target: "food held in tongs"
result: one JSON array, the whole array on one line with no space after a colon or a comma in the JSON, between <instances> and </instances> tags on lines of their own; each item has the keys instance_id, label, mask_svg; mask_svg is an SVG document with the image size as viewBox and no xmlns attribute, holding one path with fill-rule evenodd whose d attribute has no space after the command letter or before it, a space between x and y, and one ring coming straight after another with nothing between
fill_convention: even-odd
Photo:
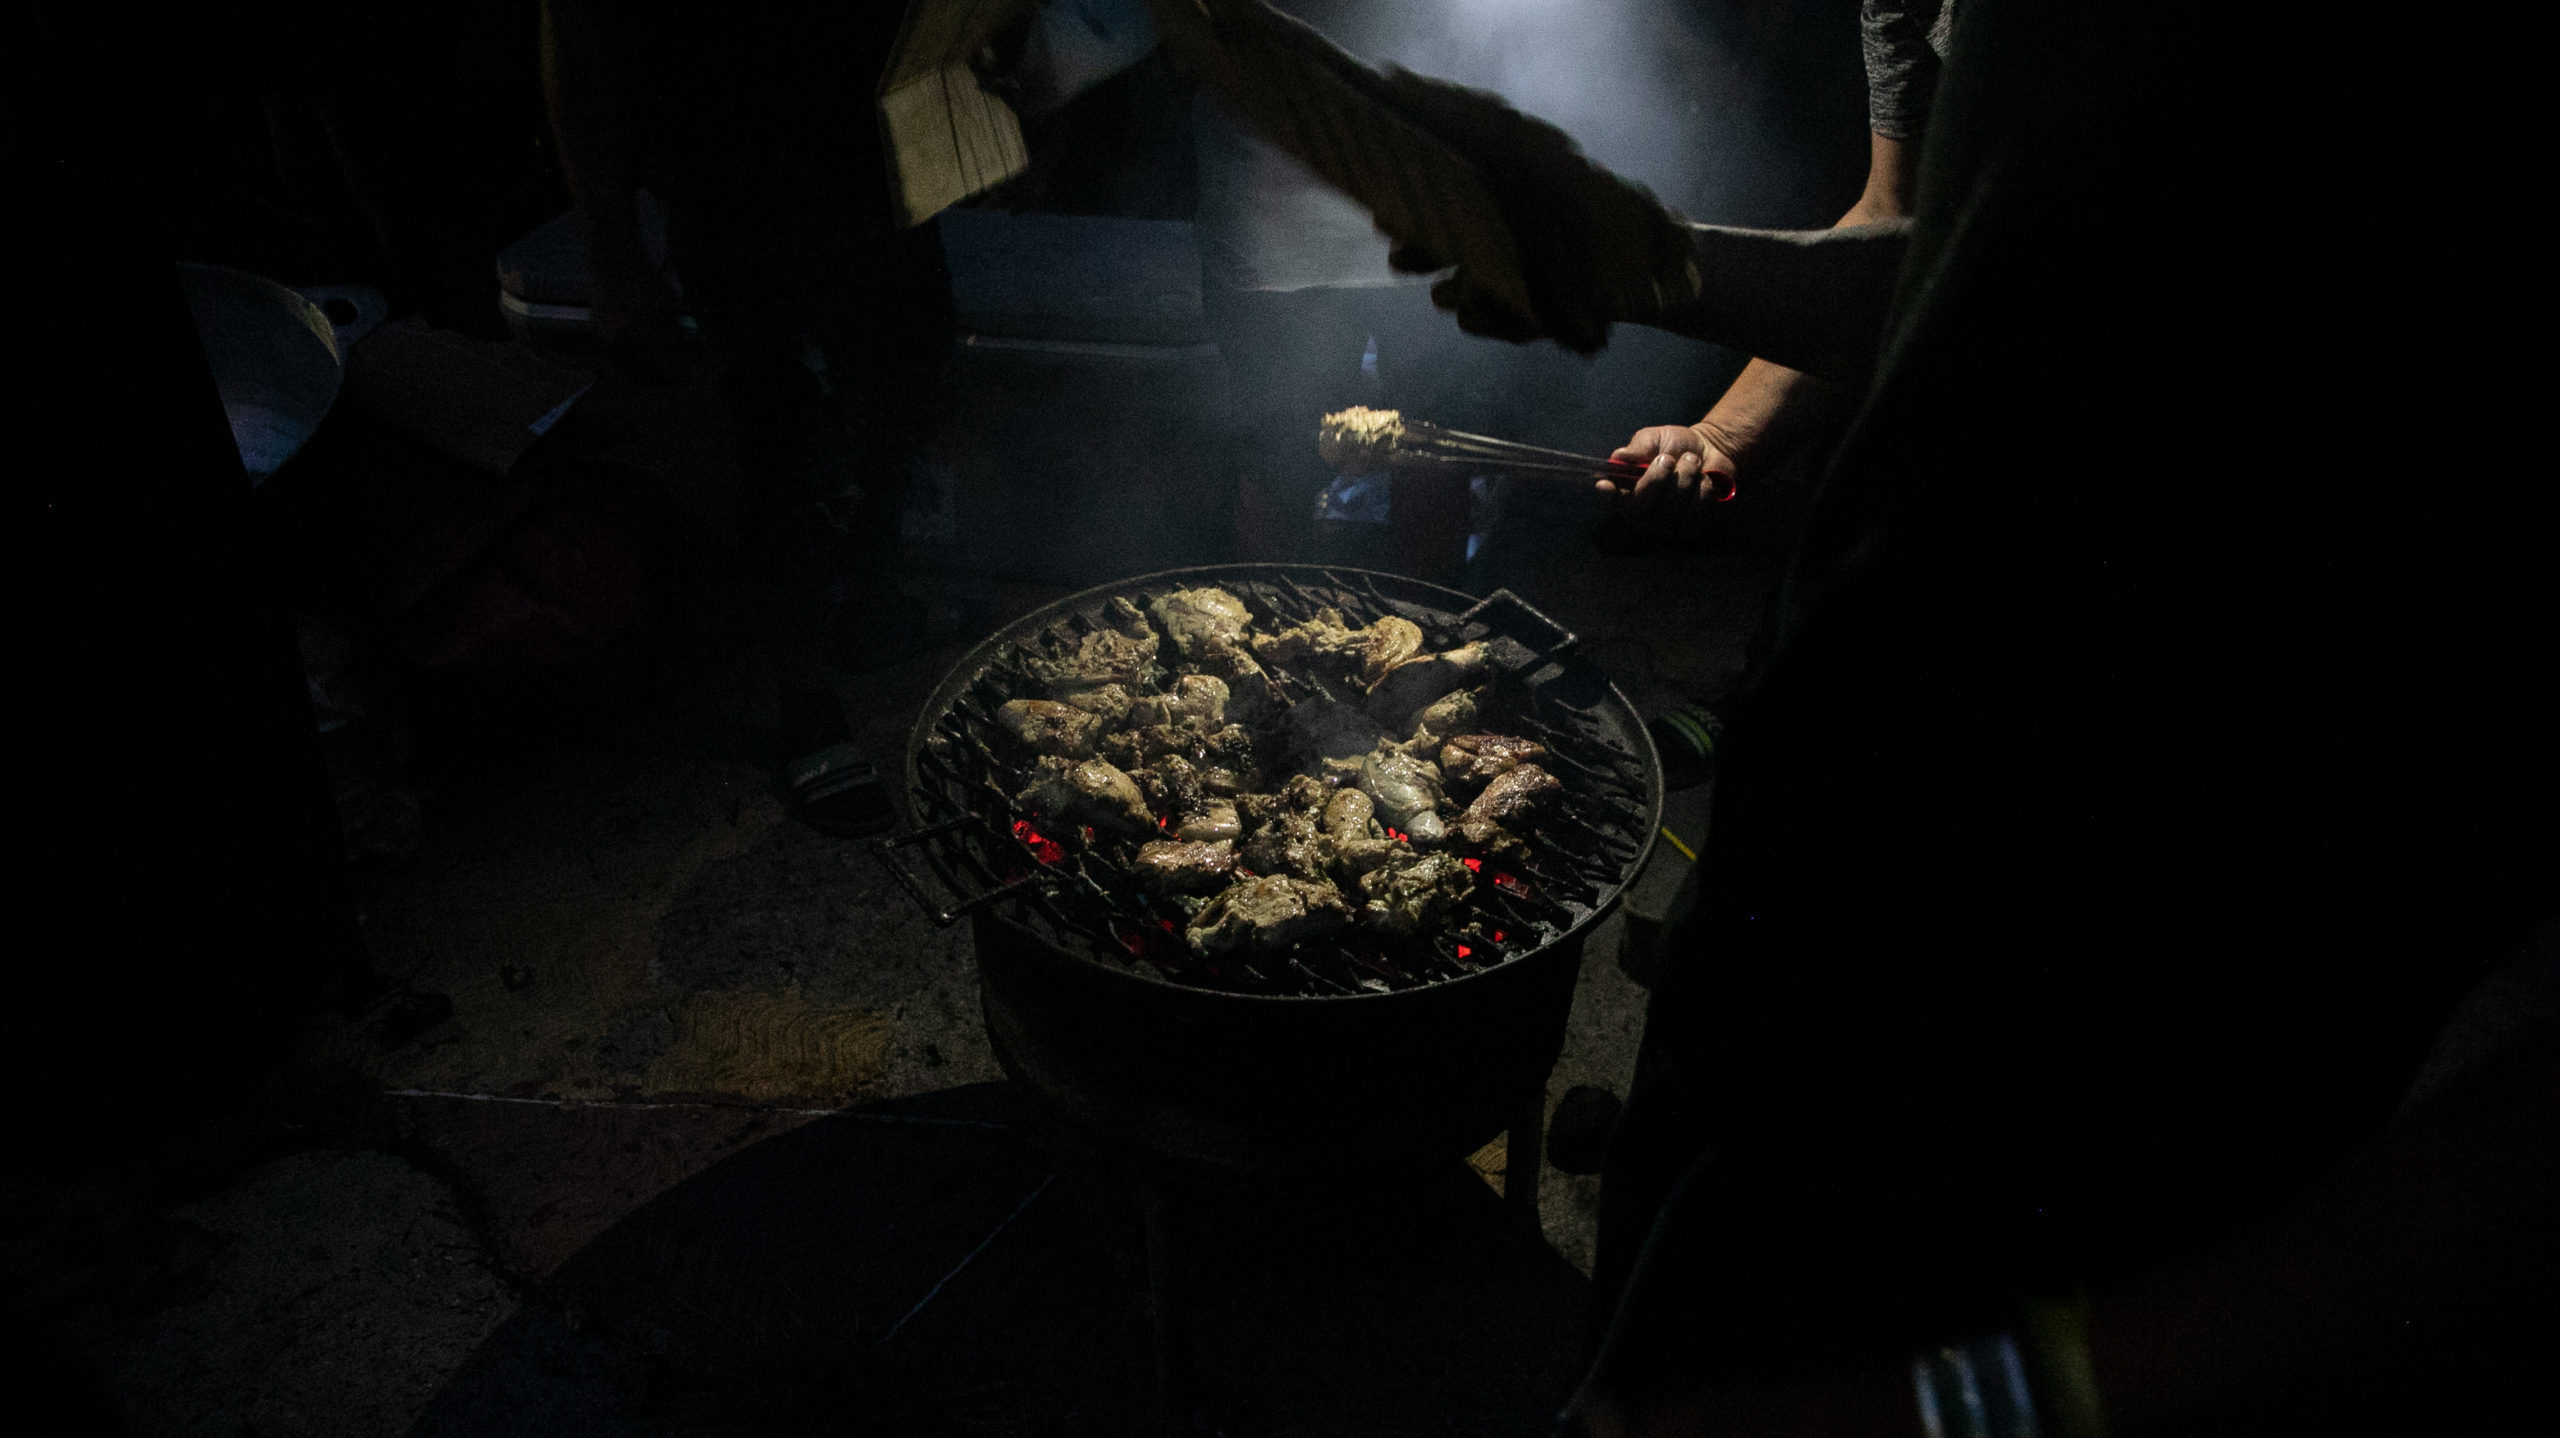
<instances>
[{"instance_id":1,"label":"food held in tongs","mask_svg":"<svg viewBox=\"0 0 2560 1438\"><path fill-rule=\"evenodd\" d=\"M1611 479L1627 485L1645 474L1644 465L1473 434L1407 418L1398 411L1355 407L1323 416L1316 440L1320 457L1338 474L1357 475L1401 468L1460 466L1472 473L1516 473ZM1735 492L1727 479L1709 476L1723 487L1717 501L1731 500Z\"/></svg>"}]
</instances>

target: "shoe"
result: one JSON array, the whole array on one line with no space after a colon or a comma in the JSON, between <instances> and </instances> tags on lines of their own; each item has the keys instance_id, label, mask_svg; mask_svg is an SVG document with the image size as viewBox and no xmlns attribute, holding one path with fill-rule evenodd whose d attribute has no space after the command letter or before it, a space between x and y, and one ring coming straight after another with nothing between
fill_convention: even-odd
<instances>
[{"instance_id":1,"label":"shoe","mask_svg":"<svg viewBox=\"0 0 2560 1438\"><path fill-rule=\"evenodd\" d=\"M840 838L865 838L884 832L894 825L895 813L881 775L852 737L836 694L830 688L786 696L780 737L779 777L784 799L794 817L821 833Z\"/></svg>"},{"instance_id":2,"label":"shoe","mask_svg":"<svg viewBox=\"0 0 2560 1438\"><path fill-rule=\"evenodd\" d=\"M1702 784L1713 776L1717 747L1724 725L1715 713L1699 704L1683 703L1649 721L1647 726L1661 756L1665 790L1676 791Z\"/></svg>"}]
</instances>

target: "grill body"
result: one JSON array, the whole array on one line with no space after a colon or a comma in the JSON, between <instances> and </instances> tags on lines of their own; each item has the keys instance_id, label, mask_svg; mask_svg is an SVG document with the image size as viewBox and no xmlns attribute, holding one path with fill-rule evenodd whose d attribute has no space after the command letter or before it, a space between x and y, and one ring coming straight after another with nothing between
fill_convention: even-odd
<instances>
[{"instance_id":1,"label":"grill body","mask_svg":"<svg viewBox=\"0 0 2560 1438\"><path fill-rule=\"evenodd\" d=\"M1169 982L1043 920L1045 899L1017 894L971 911L985 1016L994 1051L1012 1079L1074 1127L1157 1164L1230 1173L1313 1173L1430 1165L1472 1152L1512 1125L1524 1101L1538 1096L1561 1048L1586 939L1641 868L1660 820L1660 763L1639 715L1555 623L1515 598L1506 606L1395 576L1319 566L1218 566L1139 577L1061 600L1006 627L961 662L925 706L906 755L910 817L943 832L928 853L942 877L991 882L1002 873L989 857L1007 841L994 823L962 823L968 801L930 752L934 737L1002 653L1080 612L1093 615L1114 595L1140 600L1177 588L1215 584L1252 596L1275 583L1330 599L1355 592L1367 610L1413 617L1438 646L1469 636L1508 640L1508 674L1548 720L1567 715L1610 759L1623 839L1605 868L1612 877L1563 907L1543 942L1479 972L1395 992L1288 996L1239 993Z\"/></svg>"}]
</instances>

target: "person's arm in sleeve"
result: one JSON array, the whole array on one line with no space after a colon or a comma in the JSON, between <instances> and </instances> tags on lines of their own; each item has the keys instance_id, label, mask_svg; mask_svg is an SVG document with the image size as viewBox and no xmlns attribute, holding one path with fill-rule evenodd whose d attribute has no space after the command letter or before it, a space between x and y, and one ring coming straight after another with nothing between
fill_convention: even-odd
<instances>
[{"instance_id":1,"label":"person's arm in sleeve","mask_svg":"<svg viewBox=\"0 0 2560 1438\"><path fill-rule=\"evenodd\" d=\"M608 0L542 0L542 61L546 103L565 177L585 239L591 274L594 321L608 352L644 378L663 379L679 372L678 297L645 250L638 211L638 161L628 22Z\"/></svg>"},{"instance_id":2,"label":"person's arm in sleeve","mask_svg":"<svg viewBox=\"0 0 2560 1438\"><path fill-rule=\"evenodd\" d=\"M2545 1027L2403 1115L2370 1152L2284 1218L2213 1256L2097 1296L2087 1313L2086 1350L2096 1405L2112 1438L2178 1431L2187 1415L2248 1395L2355 1386L2371 1376L2355 1372L2356 1355L2413 1320L2464 1312L2493 1313L2514 1298L2519 1277L2550 1261L2550 1198L2560 1190L2560 1040ZM1687 1438L1691 1435L1905 1434L1918 1431L1912 1369L1900 1361L1781 1389L1702 1388L1640 1412L1621 1412L1604 1393L1586 1393L1571 1421L1573 1438Z\"/></svg>"},{"instance_id":3,"label":"person's arm in sleeve","mask_svg":"<svg viewBox=\"0 0 2560 1438\"><path fill-rule=\"evenodd\" d=\"M1628 492L1634 514L1680 517L1695 514L1705 493L1731 493L1744 477L1781 457L1816 425L1843 408L1844 388L1764 358L1753 358L1707 415L1695 424L1654 426L1638 431L1612 458L1648 466ZM1910 216L1918 168L1918 142L1871 133L1870 165L1862 195L1834 226L1844 230ZM1619 494L1619 484L1604 479L1597 485L1604 494Z\"/></svg>"}]
</instances>

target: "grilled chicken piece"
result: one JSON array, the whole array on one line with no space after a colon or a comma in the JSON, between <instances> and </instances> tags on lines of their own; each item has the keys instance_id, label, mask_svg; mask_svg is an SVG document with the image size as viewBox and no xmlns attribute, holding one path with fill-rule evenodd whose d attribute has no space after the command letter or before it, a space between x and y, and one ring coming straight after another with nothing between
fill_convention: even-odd
<instances>
[{"instance_id":1,"label":"grilled chicken piece","mask_svg":"<svg viewBox=\"0 0 2560 1438\"><path fill-rule=\"evenodd\" d=\"M1446 782L1453 791L1471 791L1519 765L1547 758L1547 747L1532 740L1493 734L1469 734L1452 737L1440 751L1439 762Z\"/></svg>"},{"instance_id":2,"label":"grilled chicken piece","mask_svg":"<svg viewBox=\"0 0 2560 1438\"><path fill-rule=\"evenodd\" d=\"M1319 828L1316 816L1303 810L1285 809L1258 827L1241 845L1240 856L1244 866L1259 874L1285 874L1316 882L1326 878L1332 851Z\"/></svg>"},{"instance_id":3,"label":"grilled chicken piece","mask_svg":"<svg viewBox=\"0 0 2560 1438\"><path fill-rule=\"evenodd\" d=\"M1103 759L1088 759L1071 764L1062 758L1042 758L1037 781L1017 796L1016 802L1039 814L1122 833L1156 834L1156 821L1129 775Z\"/></svg>"},{"instance_id":4,"label":"grilled chicken piece","mask_svg":"<svg viewBox=\"0 0 2560 1438\"><path fill-rule=\"evenodd\" d=\"M1131 774L1149 805L1158 813L1176 816L1196 811L1205 799L1198 770L1181 755L1164 755Z\"/></svg>"},{"instance_id":5,"label":"grilled chicken piece","mask_svg":"<svg viewBox=\"0 0 2560 1438\"><path fill-rule=\"evenodd\" d=\"M1409 732L1417 714L1434 701L1454 691L1482 683L1490 668L1485 644L1475 642L1441 654L1411 658L1387 671L1370 690L1366 706L1368 714L1393 733Z\"/></svg>"},{"instance_id":6,"label":"grilled chicken piece","mask_svg":"<svg viewBox=\"0 0 2560 1438\"><path fill-rule=\"evenodd\" d=\"M1374 805L1369 795L1356 788L1345 788L1334 792L1325 803L1319 827L1326 836L1338 842L1375 837L1372 820Z\"/></svg>"},{"instance_id":7,"label":"grilled chicken piece","mask_svg":"<svg viewBox=\"0 0 2560 1438\"><path fill-rule=\"evenodd\" d=\"M1142 845L1134 862L1141 883L1157 892L1171 894L1211 894L1229 883L1238 862L1230 842L1183 842L1159 840Z\"/></svg>"},{"instance_id":8,"label":"grilled chicken piece","mask_svg":"<svg viewBox=\"0 0 2560 1438\"><path fill-rule=\"evenodd\" d=\"M1388 733L1360 709L1320 699L1300 701L1286 712L1282 726L1294 753L1313 760L1356 760L1375 750Z\"/></svg>"},{"instance_id":9,"label":"grilled chicken piece","mask_svg":"<svg viewBox=\"0 0 2560 1438\"><path fill-rule=\"evenodd\" d=\"M1215 652L1239 647L1252 617L1242 602L1233 595L1214 587L1175 591L1158 598L1149 606L1151 613L1182 659L1196 664Z\"/></svg>"},{"instance_id":10,"label":"grilled chicken piece","mask_svg":"<svg viewBox=\"0 0 2560 1438\"><path fill-rule=\"evenodd\" d=\"M1423 644L1423 633L1417 625L1399 616L1384 616L1365 628L1348 626L1339 611L1329 606L1318 609L1315 617L1270 636L1256 637L1251 644L1257 655L1269 662L1313 667L1337 677L1356 677L1363 686L1373 684L1391 668L1418 654Z\"/></svg>"},{"instance_id":11,"label":"grilled chicken piece","mask_svg":"<svg viewBox=\"0 0 2560 1438\"><path fill-rule=\"evenodd\" d=\"M1478 698L1475 690L1457 690L1434 700L1417 714L1408 744L1410 752L1429 753L1452 736L1473 730L1478 721Z\"/></svg>"},{"instance_id":12,"label":"grilled chicken piece","mask_svg":"<svg viewBox=\"0 0 2560 1438\"><path fill-rule=\"evenodd\" d=\"M1107 627L1081 636L1072 650L1056 657L1031 659L1026 666L1035 680L1054 692L1104 684L1137 685L1156 659L1160 641L1142 622L1136 635Z\"/></svg>"},{"instance_id":13,"label":"grilled chicken piece","mask_svg":"<svg viewBox=\"0 0 2560 1438\"><path fill-rule=\"evenodd\" d=\"M1129 691L1122 683L1113 683L1073 686L1053 686L1050 691L1053 699L1097 716L1106 725L1118 725L1129 716L1133 701Z\"/></svg>"},{"instance_id":14,"label":"grilled chicken piece","mask_svg":"<svg viewBox=\"0 0 2560 1438\"><path fill-rule=\"evenodd\" d=\"M1376 868L1359 879L1359 890L1365 900L1358 914L1362 922L1384 933L1399 937L1412 937L1437 930L1473 892L1476 876L1458 857L1444 853L1422 855L1409 862Z\"/></svg>"},{"instance_id":15,"label":"grilled chicken piece","mask_svg":"<svg viewBox=\"0 0 2560 1438\"><path fill-rule=\"evenodd\" d=\"M1211 800L1176 821L1176 833L1179 838L1192 841L1232 841L1242 834L1242 825L1234 803L1222 800Z\"/></svg>"},{"instance_id":16,"label":"grilled chicken piece","mask_svg":"<svg viewBox=\"0 0 2560 1438\"><path fill-rule=\"evenodd\" d=\"M1101 716L1078 707L1051 700L1016 700L1004 702L996 712L999 725L1020 743L1043 754L1074 759L1090 757L1105 723Z\"/></svg>"},{"instance_id":17,"label":"grilled chicken piece","mask_svg":"<svg viewBox=\"0 0 2560 1438\"><path fill-rule=\"evenodd\" d=\"M1385 837L1373 818L1373 802L1368 794L1355 787L1337 790L1325 807L1319 826L1325 843L1328 873L1348 891L1368 872L1408 859L1412 852L1407 846Z\"/></svg>"},{"instance_id":18,"label":"grilled chicken piece","mask_svg":"<svg viewBox=\"0 0 2560 1438\"><path fill-rule=\"evenodd\" d=\"M1447 827L1436 810L1442 795L1437 770L1429 760L1406 755L1387 745L1363 759L1359 787L1370 795L1383 822L1409 834L1414 843L1424 845L1438 844L1447 838Z\"/></svg>"},{"instance_id":19,"label":"grilled chicken piece","mask_svg":"<svg viewBox=\"0 0 2560 1438\"><path fill-rule=\"evenodd\" d=\"M1195 951L1208 956L1248 948L1258 952L1282 951L1303 940L1338 932L1349 923L1350 911L1333 885L1281 876L1266 876L1240 881L1212 898L1190 922L1186 937Z\"/></svg>"},{"instance_id":20,"label":"grilled chicken piece","mask_svg":"<svg viewBox=\"0 0 2560 1438\"><path fill-rule=\"evenodd\" d=\"M1521 763L1495 777L1460 817L1459 829L1469 846L1493 850L1509 837L1508 828L1533 828L1562 792L1562 783L1534 763Z\"/></svg>"},{"instance_id":21,"label":"grilled chicken piece","mask_svg":"<svg viewBox=\"0 0 2560 1438\"><path fill-rule=\"evenodd\" d=\"M1229 690L1223 681L1211 675L1187 674L1178 677L1168 694L1146 696L1135 700L1130 711L1131 722L1142 727L1192 723L1210 731L1225 725Z\"/></svg>"}]
</instances>

